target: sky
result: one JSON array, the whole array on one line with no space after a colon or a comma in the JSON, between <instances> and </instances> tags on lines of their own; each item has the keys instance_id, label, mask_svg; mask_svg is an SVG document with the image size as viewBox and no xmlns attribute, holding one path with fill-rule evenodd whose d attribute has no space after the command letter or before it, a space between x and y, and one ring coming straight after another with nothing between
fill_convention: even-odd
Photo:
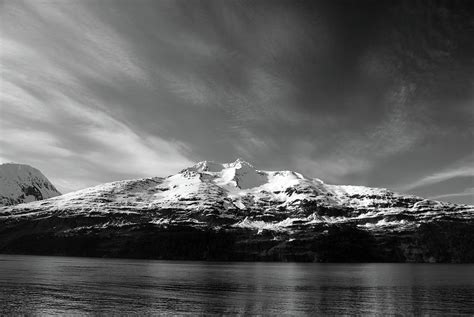
<instances>
[{"instance_id":1,"label":"sky","mask_svg":"<svg viewBox=\"0 0 474 317\"><path fill-rule=\"evenodd\" d=\"M193 1L97 0L0 0L0 162L19 162L39 168L63 193L114 180L170 175L199 161L232 162L239 156L261 170L295 170L332 184L351 184L380 187L446 201L474 204L474 18L474 1L301 1L257 0L253 1L219 0Z\"/></svg>"}]
</instances>

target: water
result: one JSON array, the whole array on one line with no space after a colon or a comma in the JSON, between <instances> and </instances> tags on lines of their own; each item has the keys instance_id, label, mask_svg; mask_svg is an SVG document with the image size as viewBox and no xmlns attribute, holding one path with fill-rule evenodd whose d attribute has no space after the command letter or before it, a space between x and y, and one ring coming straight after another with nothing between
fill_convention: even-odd
<instances>
[{"instance_id":1,"label":"water","mask_svg":"<svg viewBox=\"0 0 474 317\"><path fill-rule=\"evenodd\" d=\"M405 315L434 314L474 314L474 265L394 264L325 264L293 263L215 263L59 257L0 255L0 314L15 313L40 314L134 313L139 314L262 314L266 315L343 314L401 314Z\"/></svg>"}]
</instances>

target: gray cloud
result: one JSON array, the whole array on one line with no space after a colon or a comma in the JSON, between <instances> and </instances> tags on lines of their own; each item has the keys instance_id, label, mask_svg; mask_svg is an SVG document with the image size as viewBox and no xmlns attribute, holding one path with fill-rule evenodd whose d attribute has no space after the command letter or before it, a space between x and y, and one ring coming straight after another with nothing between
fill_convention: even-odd
<instances>
[{"instance_id":1,"label":"gray cloud","mask_svg":"<svg viewBox=\"0 0 474 317\"><path fill-rule=\"evenodd\" d=\"M167 174L203 159L227 161L243 156L262 169L295 169L328 182L361 184L415 190L417 182L422 182L426 194L432 196L463 191L464 182L454 185L451 181L463 178L462 173L455 174L450 182L423 182L425 178L445 172L449 166L472 153L472 135L473 67L469 33L472 28L467 8L461 5L428 4L430 11L410 2L389 5L368 1L357 2L267 1L127 1L10 1L3 2L1 13L1 78L0 159L29 163L41 169L65 191L116 179ZM443 189L430 192L429 187L445 184Z\"/></svg>"}]
</instances>

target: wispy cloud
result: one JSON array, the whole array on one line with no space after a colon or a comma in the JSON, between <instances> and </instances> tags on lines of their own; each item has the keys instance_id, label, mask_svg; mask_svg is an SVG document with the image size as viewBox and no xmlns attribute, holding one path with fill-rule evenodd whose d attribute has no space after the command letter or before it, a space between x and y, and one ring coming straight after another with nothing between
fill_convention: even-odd
<instances>
[{"instance_id":1,"label":"wispy cloud","mask_svg":"<svg viewBox=\"0 0 474 317\"><path fill-rule=\"evenodd\" d=\"M462 197L468 196L469 197L474 198L474 188L468 188L461 192L449 193L435 196L431 196L430 199L435 199L433 200L449 198Z\"/></svg>"},{"instance_id":2,"label":"wispy cloud","mask_svg":"<svg viewBox=\"0 0 474 317\"><path fill-rule=\"evenodd\" d=\"M417 118L416 111L419 111L420 105L417 105L411 98L416 88L415 84L402 83L396 90L390 93L387 97L387 103L388 107L385 118L382 122L375 126L369 134L368 145L373 154L379 156L392 155L397 153L406 151L416 144L424 135L422 123L416 121Z\"/></svg>"},{"instance_id":3,"label":"wispy cloud","mask_svg":"<svg viewBox=\"0 0 474 317\"><path fill-rule=\"evenodd\" d=\"M364 129L352 131L343 127L352 124L351 118L342 116L330 121L332 126L341 126L340 131L336 131L333 135L324 135L320 138L316 138L312 141L297 142L298 146L292 151L299 154L293 162L300 170L334 183L343 183L347 182L348 175L366 174L377 165L379 161L407 152L415 146L424 136L422 125L417 121L411 97L415 87L404 83L392 90L385 97L383 119L375 123L368 120Z\"/></svg>"},{"instance_id":4,"label":"wispy cloud","mask_svg":"<svg viewBox=\"0 0 474 317\"><path fill-rule=\"evenodd\" d=\"M449 180L461 177L474 177L474 156L470 156L458 162L454 165L441 171L425 176L401 187L401 190L407 191L431 185L443 182Z\"/></svg>"},{"instance_id":5,"label":"wispy cloud","mask_svg":"<svg viewBox=\"0 0 474 317\"><path fill-rule=\"evenodd\" d=\"M296 4L286 1L139 1L133 5L125 1L94 1L17 0L2 2L0 13L0 159L29 163L41 169L63 188L74 189L110 180L171 173L199 159L230 160L243 155L261 169L284 168L298 170L329 182L389 187L393 184L408 183L406 188L416 189L472 173L470 163L449 165L469 152L472 141L472 96L465 88L473 79L465 60L454 63L419 55L418 34L404 40L405 22L419 25L420 16L408 15L402 21L387 10L389 24L369 10L345 10L344 4L331 5L312 1ZM449 56L461 56L456 48L464 49L469 40L447 33ZM426 195L455 192L460 188L445 182ZM460 31L471 21L458 15ZM347 27L357 20L361 27ZM431 163L420 167L422 161Z\"/></svg>"},{"instance_id":6,"label":"wispy cloud","mask_svg":"<svg viewBox=\"0 0 474 317\"><path fill-rule=\"evenodd\" d=\"M109 86L115 81L122 84L125 80L142 83L148 81L146 73L134 60L127 42L117 33L80 5L73 2L29 2L23 5L11 2L4 5L2 17L8 19L8 27L2 29L0 57L2 61L0 99L0 156L3 161L14 161L30 164L42 170L64 192L118 178L166 175L176 171L193 162L186 158L187 147L182 143L171 139L166 140L155 134L151 135L126 122L109 102L92 90L90 84ZM41 41L40 36L51 36L55 41ZM48 46L56 44L65 51L57 52L58 47ZM45 34L44 30L50 30L51 34ZM42 30L35 33L35 27Z\"/></svg>"},{"instance_id":7,"label":"wispy cloud","mask_svg":"<svg viewBox=\"0 0 474 317\"><path fill-rule=\"evenodd\" d=\"M306 176L311 177L319 178L324 181L331 184L331 183L338 184L344 181L345 177L350 174L364 172L370 167L370 162L366 160L348 157L337 157L333 158L320 160L313 160L305 158L301 158L296 160L295 164L297 164L299 171L303 172Z\"/></svg>"}]
</instances>

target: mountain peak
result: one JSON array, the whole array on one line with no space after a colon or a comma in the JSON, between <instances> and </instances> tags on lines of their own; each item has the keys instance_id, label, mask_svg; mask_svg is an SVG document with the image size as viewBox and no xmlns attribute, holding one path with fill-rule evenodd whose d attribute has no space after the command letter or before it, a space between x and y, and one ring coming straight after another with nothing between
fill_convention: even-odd
<instances>
[{"instance_id":1,"label":"mountain peak","mask_svg":"<svg viewBox=\"0 0 474 317\"><path fill-rule=\"evenodd\" d=\"M20 163L11 162L8 162L0 164L0 167L3 169L15 169L19 170L22 169L26 169L37 170L37 169L29 165Z\"/></svg>"},{"instance_id":2,"label":"mountain peak","mask_svg":"<svg viewBox=\"0 0 474 317\"><path fill-rule=\"evenodd\" d=\"M251 164L239 157L233 162L229 163L225 163L222 165L228 168L233 167L237 168L241 168L246 167L254 169L253 165Z\"/></svg>"},{"instance_id":3,"label":"mountain peak","mask_svg":"<svg viewBox=\"0 0 474 317\"><path fill-rule=\"evenodd\" d=\"M212 161L201 161L192 166L185 169L182 171L187 171L206 172L217 172L221 171L224 167L223 164Z\"/></svg>"},{"instance_id":4,"label":"mountain peak","mask_svg":"<svg viewBox=\"0 0 474 317\"><path fill-rule=\"evenodd\" d=\"M207 172L220 172L226 169L232 168L239 169L245 168L253 170L255 169L252 164L249 163L241 158L237 158L234 162L226 163L220 163L213 161L207 161L207 160L199 162L194 165L183 170L184 171Z\"/></svg>"}]
</instances>

